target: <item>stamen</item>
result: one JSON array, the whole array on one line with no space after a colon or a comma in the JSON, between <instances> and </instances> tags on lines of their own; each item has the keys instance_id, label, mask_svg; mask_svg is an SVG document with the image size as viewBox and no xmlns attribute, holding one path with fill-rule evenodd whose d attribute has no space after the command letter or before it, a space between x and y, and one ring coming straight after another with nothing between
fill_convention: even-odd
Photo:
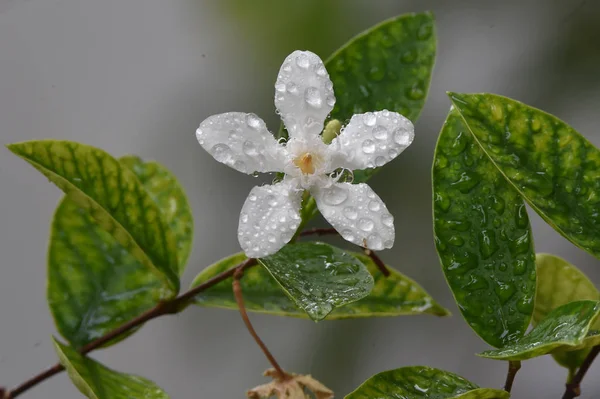
<instances>
[{"instance_id":1,"label":"stamen","mask_svg":"<svg viewBox=\"0 0 600 399\"><path fill-rule=\"evenodd\" d=\"M313 157L310 153L306 153L299 157L294 160L294 164L301 170L303 174L314 174L315 170L315 167L313 163Z\"/></svg>"}]
</instances>

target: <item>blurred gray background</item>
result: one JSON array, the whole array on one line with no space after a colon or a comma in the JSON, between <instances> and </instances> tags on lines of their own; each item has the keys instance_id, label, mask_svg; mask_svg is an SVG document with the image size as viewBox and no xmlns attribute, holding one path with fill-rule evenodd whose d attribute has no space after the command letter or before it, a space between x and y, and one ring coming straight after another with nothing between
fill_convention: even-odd
<instances>
[{"instance_id":1,"label":"blurred gray background","mask_svg":"<svg viewBox=\"0 0 600 399\"><path fill-rule=\"evenodd\" d=\"M256 112L275 130L279 123L273 108L274 79L284 57L295 49L312 49L324 58L351 36L382 20L404 12L433 10L437 18L438 56L429 97L416 128L415 144L370 182L396 217L397 240L394 249L380 254L386 261L421 283L434 297L455 314L450 319L424 316L314 323L306 320L251 315L254 325L285 369L314 375L342 397L374 373L407 365L427 365L453 371L483 386L502 387L507 364L473 356L487 347L462 320L446 284L432 243L430 169L435 141L449 106L445 91L486 91L510 96L558 115L600 146L600 67L600 2L587 1L316 1L86 0L0 0L0 136L2 144L36 138L57 138L75 140L98 146L116 155L133 153L162 162L180 178L193 205L196 235L184 285L211 262L239 250L236 233L239 211L250 188L261 182L217 163L197 145L193 131L207 115L229 111ZM56 360L49 338L55 331L45 301L45 257L50 219L61 193L40 174L4 149L0 149L0 385L14 386ZM245 330L237 312L193 307L181 315L154 320L126 342L93 355L113 368L151 378L175 398L242 398L246 389L264 382L261 372L269 366ZM514 386L514 398L559 398L567 371L546 357L525 362ZM567 242L532 213L537 251L559 254L583 269L596 283L600 283L600 262ZM64 373L21 396L25 399L81 398ZM599 361L585 379L583 399L600 397Z\"/></svg>"}]
</instances>

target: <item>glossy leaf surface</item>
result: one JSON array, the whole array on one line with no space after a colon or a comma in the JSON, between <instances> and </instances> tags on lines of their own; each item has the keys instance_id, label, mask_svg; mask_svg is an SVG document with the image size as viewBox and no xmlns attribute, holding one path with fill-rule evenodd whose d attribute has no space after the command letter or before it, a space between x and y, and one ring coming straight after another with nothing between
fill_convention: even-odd
<instances>
[{"instance_id":1,"label":"glossy leaf surface","mask_svg":"<svg viewBox=\"0 0 600 399\"><path fill-rule=\"evenodd\" d=\"M73 142L50 140L40 140L7 145L10 150L28 162L66 193L78 205L89 212L98 224L107 231L141 263L161 279L164 286L164 297L175 296L179 288L177 249L175 238L162 218L159 209L133 172L119 164L117 160L102 150L89 146Z\"/></svg>"},{"instance_id":2,"label":"glossy leaf surface","mask_svg":"<svg viewBox=\"0 0 600 399\"><path fill-rule=\"evenodd\" d=\"M130 155L119 158L119 162L133 171L157 205L170 229L174 234L177 245L178 274L182 275L192 248L193 230L193 216L185 192L174 175L169 170L159 163L152 161L145 162L139 157Z\"/></svg>"},{"instance_id":3,"label":"glossy leaf surface","mask_svg":"<svg viewBox=\"0 0 600 399\"><path fill-rule=\"evenodd\" d=\"M377 267L369 257L358 253L350 253L363 263L374 278L374 287L368 296L355 302L334 309L325 319L330 320L352 318L377 317L387 317L418 314L429 314L439 316L446 316L450 313L438 304L414 281L388 266L391 275L387 278L379 272ZM241 282L246 310L282 316L300 317L305 318L307 314L296 306L282 290L280 286L267 270L262 267L254 267L245 271ZM232 282L230 278L204 291L196 297L196 304L209 307L218 307L237 310L237 305L232 292ZM240 253L221 260L203 270L194 280L191 286L196 286L218 274L239 264L246 259L245 255Z\"/></svg>"},{"instance_id":4,"label":"glossy leaf surface","mask_svg":"<svg viewBox=\"0 0 600 399\"><path fill-rule=\"evenodd\" d=\"M67 194L56 209L52 225L48 255L48 279L47 296L50 309L59 331L75 348L79 348L96 339L154 306L160 301L162 288L161 280L143 265L111 235L98 226L86 210L80 207Z\"/></svg>"},{"instance_id":5,"label":"glossy leaf surface","mask_svg":"<svg viewBox=\"0 0 600 399\"><path fill-rule=\"evenodd\" d=\"M144 378L115 371L104 366L91 358L82 356L72 348L62 344L55 340L54 343L60 362L65 368L72 382L85 397L92 399L168 399L169 397L162 389L152 382Z\"/></svg>"},{"instance_id":6,"label":"glossy leaf surface","mask_svg":"<svg viewBox=\"0 0 600 399\"><path fill-rule=\"evenodd\" d=\"M533 310L536 280L533 242L529 221L523 201L515 190L508 184L476 143L456 111L452 109L441 131L434 156L433 182L434 233L436 246L446 278L463 316L476 333L492 346L502 347L520 338L527 329Z\"/></svg>"},{"instance_id":7,"label":"glossy leaf surface","mask_svg":"<svg viewBox=\"0 0 600 399\"><path fill-rule=\"evenodd\" d=\"M592 324L600 313L600 302L587 300L570 302L553 310L535 327L525 336L516 342L506 346L501 349L482 352L479 356L501 360L524 360L550 353L558 348L562 349L566 346L576 347L584 341Z\"/></svg>"},{"instance_id":8,"label":"glossy leaf surface","mask_svg":"<svg viewBox=\"0 0 600 399\"><path fill-rule=\"evenodd\" d=\"M537 254L536 260L538 280L534 314L532 321L535 327L550 311L571 301L584 300L600 300L600 293L584 273L562 258L549 254ZM563 366L572 369L578 368L586 357L589 350L582 349L575 351L562 351L552 354L556 361ZM592 336L585 339L582 345L587 346L593 346L598 336ZM596 320L591 329L600 329L600 320Z\"/></svg>"},{"instance_id":9,"label":"glossy leaf surface","mask_svg":"<svg viewBox=\"0 0 600 399\"><path fill-rule=\"evenodd\" d=\"M574 244L600 258L600 167L600 151L570 126L554 116L509 98L491 94L465 94L449 93L450 97L481 147L504 175L519 191L537 213L549 224Z\"/></svg>"},{"instance_id":10,"label":"glossy leaf surface","mask_svg":"<svg viewBox=\"0 0 600 399\"><path fill-rule=\"evenodd\" d=\"M346 396L345 399L456 399L504 399L509 397L506 392L490 389L483 389L463 378L455 374L441 370L423 366L414 366L401 368L378 373L366 381L353 392Z\"/></svg>"}]
</instances>

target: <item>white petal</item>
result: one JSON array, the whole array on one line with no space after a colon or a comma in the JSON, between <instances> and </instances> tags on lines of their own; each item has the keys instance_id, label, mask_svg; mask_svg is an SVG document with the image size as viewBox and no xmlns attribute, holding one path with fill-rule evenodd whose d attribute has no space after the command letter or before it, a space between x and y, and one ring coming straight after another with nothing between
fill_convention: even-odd
<instances>
[{"instance_id":1,"label":"white petal","mask_svg":"<svg viewBox=\"0 0 600 399\"><path fill-rule=\"evenodd\" d=\"M322 131L324 121L333 108L335 101L333 86L322 60L314 53L307 51L295 51L285 59L279 72L275 86L275 105L291 137L300 137L306 135L317 135Z\"/></svg>"},{"instance_id":2,"label":"white petal","mask_svg":"<svg viewBox=\"0 0 600 399\"><path fill-rule=\"evenodd\" d=\"M196 136L201 146L217 160L241 172L250 174L254 172L276 172L283 171L285 150L267 129L264 121L252 113L231 112L211 116L202 122L196 132Z\"/></svg>"},{"instance_id":3,"label":"white petal","mask_svg":"<svg viewBox=\"0 0 600 399\"><path fill-rule=\"evenodd\" d=\"M291 240L300 223L300 214L302 190L298 188L293 180L285 180L279 183L272 185L254 187L251 191L243 206L239 219L238 238L240 245L248 257L263 257L275 253Z\"/></svg>"},{"instance_id":4,"label":"white petal","mask_svg":"<svg viewBox=\"0 0 600 399\"><path fill-rule=\"evenodd\" d=\"M319 210L328 222L348 241L360 246L375 250L379 250L393 246L395 236L394 219L382 201L367 184L337 183L328 188L317 188L311 192L315 199Z\"/></svg>"},{"instance_id":5,"label":"white petal","mask_svg":"<svg viewBox=\"0 0 600 399\"><path fill-rule=\"evenodd\" d=\"M380 167L395 158L411 144L414 138L414 127L410 120L397 113L385 110L354 115L346 127L342 129L340 135L331 142L331 149L337 152L333 162L335 167L341 167L353 170Z\"/></svg>"}]
</instances>

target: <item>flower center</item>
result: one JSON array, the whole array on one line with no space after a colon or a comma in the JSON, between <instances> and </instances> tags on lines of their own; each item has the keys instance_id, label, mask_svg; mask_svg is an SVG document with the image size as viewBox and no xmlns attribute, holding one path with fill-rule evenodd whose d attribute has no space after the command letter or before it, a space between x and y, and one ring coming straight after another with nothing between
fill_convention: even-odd
<instances>
[{"instance_id":1,"label":"flower center","mask_svg":"<svg viewBox=\"0 0 600 399\"><path fill-rule=\"evenodd\" d=\"M308 174L314 174L315 170L314 159L312 154L308 153L304 153L298 157L293 161L296 166L301 170L303 174L307 175Z\"/></svg>"}]
</instances>

